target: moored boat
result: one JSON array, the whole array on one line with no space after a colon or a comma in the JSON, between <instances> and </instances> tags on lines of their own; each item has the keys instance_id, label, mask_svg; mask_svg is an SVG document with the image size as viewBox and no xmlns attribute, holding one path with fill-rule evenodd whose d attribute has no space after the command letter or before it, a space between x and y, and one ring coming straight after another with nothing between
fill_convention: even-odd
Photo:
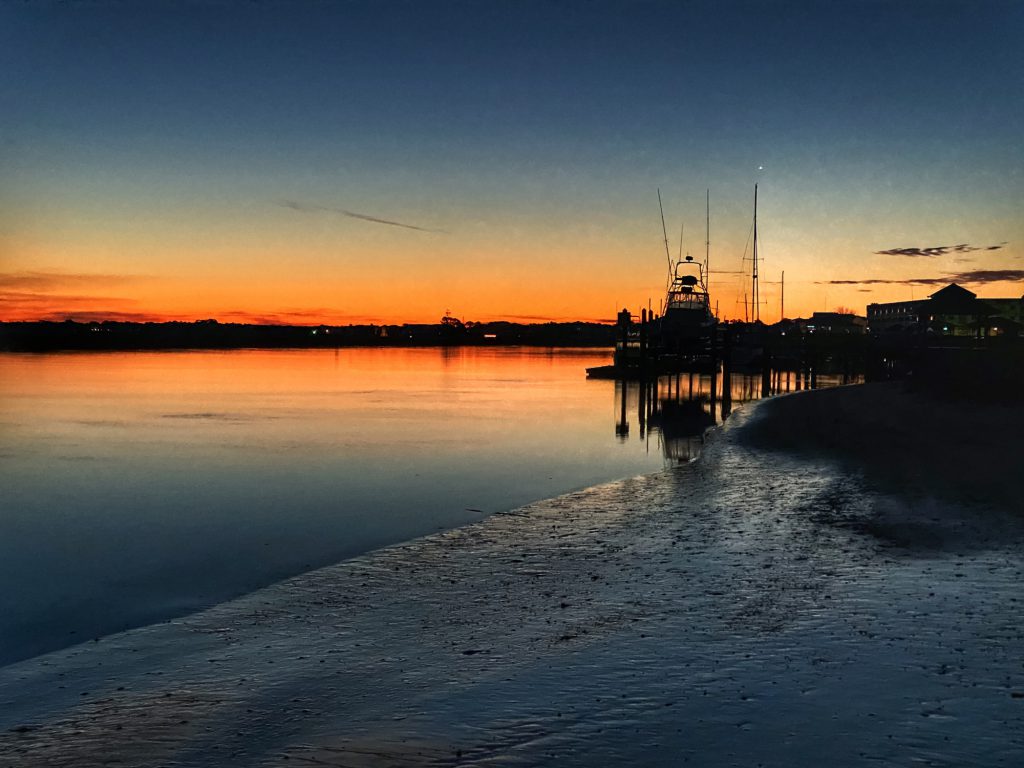
<instances>
[{"instance_id":1,"label":"moored boat","mask_svg":"<svg viewBox=\"0 0 1024 768\"><path fill-rule=\"evenodd\" d=\"M692 355L703 354L708 351L716 325L716 319L711 309L703 265L693 260L692 256L688 255L674 265L672 279L667 292L663 314L656 323L654 343L659 355Z\"/></svg>"}]
</instances>

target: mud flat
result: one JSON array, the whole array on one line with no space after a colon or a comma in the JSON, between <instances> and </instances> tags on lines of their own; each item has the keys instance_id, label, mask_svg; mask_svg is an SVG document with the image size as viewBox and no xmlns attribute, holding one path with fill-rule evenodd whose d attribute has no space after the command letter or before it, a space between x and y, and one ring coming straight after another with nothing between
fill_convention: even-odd
<instances>
[{"instance_id":1,"label":"mud flat","mask_svg":"<svg viewBox=\"0 0 1024 768\"><path fill-rule=\"evenodd\" d=\"M700 460L677 469L591 488L313 572L181 620L126 632L0 669L0 765L355 766L707 765L711 766L1024 765L1024 566L1019 525L999 492L974 499L954 480L935 491L926 472L903 485L887 472L892 462L862 462L848 440L829 443L835 427L863 433L875 428L863 420L903 393L892 387L838 390L824 412L819 392L744 407L709 442ZM826 428L820 418L846 408L847 416ZM886 527L908 523L897 537Z\"/></svg>"},{"instance_id":2,"label":"mud flat","mask_svg":"<svg viewBox=\"0 0 1024 768\"><path fill-rule=\"evenodd\" d=\"M869 526L874 533L884 536L887 521L906 530L889 532L904 545L917 548L987 546L1020 539L1024 512L1024 408L1018 403L991 403L942 397L909 390L901 381L811 391L796 397L782 397L763 403L761 417L745 430L743 440L762 449L786 451L801 457L834 457L850 472L862 476L871 488L899 496L907 502L887 513L885 508L876 508L872 519L852 521Z\"/></svg>"}]
</instances>

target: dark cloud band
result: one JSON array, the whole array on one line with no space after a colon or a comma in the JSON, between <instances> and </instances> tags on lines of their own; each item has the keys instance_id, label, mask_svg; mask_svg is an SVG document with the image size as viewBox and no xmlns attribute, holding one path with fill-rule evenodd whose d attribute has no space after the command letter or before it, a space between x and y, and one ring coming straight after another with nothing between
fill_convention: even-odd
<instances>
[{"instance_id":1,"label":"dark cloud band","mask_svg":"<svg viewBox=\"0 0 1024 768\"><path fill-rule=\"evenodd\" d=\"M893 279L851 279L822 281L822 284L840 285L944 285L952 282L968 284L986 284L991 283L1024 281L1024 270L1018 269L1000 269L996 270L974 270L955 273L948 273L941 277L917 278L897 280Z\"/></svg>"},{"instance_id":2,"label":"dark cloud band","mask_svg":"<svg viewBox=\"0 0 1024 768\"><path fill-rule=\"evenodd\" d=\"M988 246L975 246L964 243L945 246L891 248L873 252L878 255L884 255L910 257L926 257L931 258L956 253L965 253L982 250L991 251L1001 249L1006 243Z\"/></svg>"}]
</instances>

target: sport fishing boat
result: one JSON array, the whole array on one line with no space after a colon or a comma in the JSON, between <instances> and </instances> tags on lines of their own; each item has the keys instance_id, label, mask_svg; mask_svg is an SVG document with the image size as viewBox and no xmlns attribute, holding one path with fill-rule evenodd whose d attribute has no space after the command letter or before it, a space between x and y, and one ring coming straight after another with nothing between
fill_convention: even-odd
<instances>
[{"instance_id":1,"label":"sport fishing boat","mask_svg":"<svg viewBox=\"0 0 1024 768\"><path fill-rule=\"evenodd\" d=\"M670 254L660 191L658 197L666 256L669 266L666 297L660 317L649 310L642 310L638 319L625 308L618 314L616 344L612 365L587 368L588 376L594 378L643 378L663 373L711 368L715 365L713 343L718 321L711 309L707 285L707 253L703 265L690 255L682 258L682 234L680 238L680 257L674 263ZM708 194L707 216L709 228L704 247L709 250L710 219Z\"/></svg>"},{"instance_id":2,"label":"sport fishing boat","mask_svg":"<svg viewBox=\"0 0 1024 768\"><path fill-rule=\"evenodd\" d=\"M677 351L692 351L700 345L706 346L714 332L716 320L711 310L703 265L689 255L675 263L664 306L664 311L657 328L659 349L669 353Z\"/></svg>"},{"instance_id":3,"label":"sport fishing boat","mask_svg":"<svg viewBox=\"0 0 1024 768\"><path fill-rule=\"evenodd\" d=\"M673 263L669 250L660 190L658 196L666 255L669 265L668 286L661 316L652 330L652 346L662 365L677 370L688 368L710 356L717 320L711 309L707 285L707 269L710 240L710 195L708 191L706 211L707 227L705 242L705 263L696 262L690 254L682 258L682 236L681 232L679 258Z\"/></svg>"}]
</instances>

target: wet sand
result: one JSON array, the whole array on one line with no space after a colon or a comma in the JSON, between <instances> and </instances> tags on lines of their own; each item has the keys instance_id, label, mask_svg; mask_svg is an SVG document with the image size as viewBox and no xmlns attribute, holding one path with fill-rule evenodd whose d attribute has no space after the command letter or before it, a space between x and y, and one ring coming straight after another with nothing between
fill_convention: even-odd
<instances>
[{"instance_id":1,"label":"wet sand","mask_svg":"<svg viewBox=\"0 0 1024 768\"><path fill-rule=\"evenodd\" d=\"M897 389L864 387L786 397L742 409L710 439L700 460L677 469L596 487L315 571L187 618L124 633L0 669L0 765L350 766L709 765L713 766L1024 765L1024 615L1020 526L1000 492L966 500L958 482L932 487L925 472L902 485L851 448L825 445L831 430L821 428L823 395L840 429L868 430L877 406L903 397Z\"/></svg>"}]
</instances>

